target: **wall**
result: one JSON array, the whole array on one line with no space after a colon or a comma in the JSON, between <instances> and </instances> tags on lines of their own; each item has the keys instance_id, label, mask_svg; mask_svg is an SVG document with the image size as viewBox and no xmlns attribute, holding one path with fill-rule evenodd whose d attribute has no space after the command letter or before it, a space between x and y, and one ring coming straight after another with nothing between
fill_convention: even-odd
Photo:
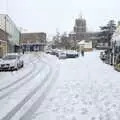
<instances>
[{"instance_id":1,"label":"wall","mask_svg":"<svg viewBox=\"0 0 120 120\"><path fill-rule=\"evenodd\" d=\"M8 15L2 14L0 14L0 29L1 29L9 34L7 40L9 42L8 45L8 52L14 52L14 45L19 45L20 37L20 32L17 28L15 24Z\"/></svg>"},{"instance_id":2,"label":"wall","mask_svg":"<svg viewBox=\"0 0 120 120\"><path fill-rule=\"evenodd\" d=\"M21 44L28 43L46 43L46 33L41 32L39 33L22 33L21 36Z\"/></svg>"},{"instance_id":3,"label":"wall","mask_svg":"<svg viewBox=\"0 0 120 120\"><path fill-rule=\"evenodd\" d=\"M21 42L20 43L22 47L25 51L43 51L44 49L45 44L46 46L46 33L41 32L39 33L22 33L21 36Z\"/></svg>"},{"instance_id":4,"label":"wall","mask_svg":"<svg viewBox=\"0 0 120 120\"><path fill-rule=\"evenodd\" d=\"M92 46L92 41L82 41L79 45L79 49L82 50L87 51L91 51L93 49Z\"/></svg>"},{"instance_id":5,"label":"wall","mask_svg":"<svg viewBox=\"0 0 120 120\"><path fill-rule=\"evenodd\" d=\"M0 58L4 56L3 55L7 53L7 42L0 40Z\"/></svg>"}]
</instances>

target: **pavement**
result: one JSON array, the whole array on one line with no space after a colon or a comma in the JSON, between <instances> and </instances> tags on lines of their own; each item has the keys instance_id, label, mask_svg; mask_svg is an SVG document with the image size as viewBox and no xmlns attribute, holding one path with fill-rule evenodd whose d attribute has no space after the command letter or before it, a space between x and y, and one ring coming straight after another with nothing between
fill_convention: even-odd
<instances>
[{"instance_id":1,"label":"pavement","mask_svg":"<svg viewBox=\"0 0 120 120\"><path fill-rule=\"evenodd\" d=\"M104 63L100 60L99 55L100 51L95 51L86 53L84 57L80 56L79 58L73 59L60 60L60 71L58 79L55 81L57 81L47 97L44 101L40 108L38 110L33 116L32 119L35 120L88 120L119 120L120 118L120 101L119 103L120 97L120 73L114 70L114 68Z\"/></svg>"}]
</instances>

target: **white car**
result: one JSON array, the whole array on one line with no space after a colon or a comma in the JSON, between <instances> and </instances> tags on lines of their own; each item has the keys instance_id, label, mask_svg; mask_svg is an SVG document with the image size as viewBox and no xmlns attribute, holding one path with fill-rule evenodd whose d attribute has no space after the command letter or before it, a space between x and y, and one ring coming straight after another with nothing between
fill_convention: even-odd
<instances>
[{"instance_id":1,"label":"white car","mask_svg":"<svg viewBox=\"0 0 120 120\"><path fill-rule=\"evenodd\" d=\"M24 65L24 63L22 59L21 60L21 55L19 54L12 53L5 55L0 61L0 71L11 70L18 70L18 69L23 67Z\"/></svg>"},{"instance_id":2,"label":"white car","mask_svg":"<svg viewBox=\"0 0 120 120\"><path fill-rule=\"evenodd\" d=\"M66 53L64 52L59 52L58 54L58 58L61 59L65 59L66 57Z\"/></svg>"}]
</instances>

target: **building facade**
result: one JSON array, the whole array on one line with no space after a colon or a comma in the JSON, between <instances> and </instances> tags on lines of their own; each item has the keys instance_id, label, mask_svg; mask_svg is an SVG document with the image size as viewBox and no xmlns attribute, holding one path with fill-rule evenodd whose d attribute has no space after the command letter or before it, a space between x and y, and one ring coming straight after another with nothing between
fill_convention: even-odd
<instances>
[{"instance_id":1,"label":"building facade","mask_svg":"<svg viewBox=\"0 0 120 120\"><path fill-rule=\"evenodd\" d=\"M43 51L46 44L46 33L42 32L38 33L22 33L21 35L21 39L20 43L22 47L23 50L26 51Z\"/></svg>"},{"instance_id":2,"label":"building facade","mask_svg":"<svg viewBox=\"0 0 120 120\"><path fill-rule=\"evenodd\" d=\"M98 41L98 37L96 36L98 36L98 32L89 32L87 31L87 27L86 20L81 17L79 18L78 18L75 20L75 24L73 30L73 32L69 33L69 37L70 41L74 41L71 43L78 43L83 40L90 41L88 40L92 41L92 47L96 47L97 41Z\"/></svg>"},{"instance_id":3,"label":"building facade","mask_svg":"<svg viewBox=\"0 0 120 120\"><path fill-rule=\"evenodd\" d=\"M5 38L9 39L8 38L8 34L4 31L0 29L0 58L5 54L7 53L7 42Z\"/></svg>"},{"instance_id":4,"label":"building facade","mask_svg":"<svg viewBox=\"0 0 120 120\"><path fill-rule=\"evenodd\" d=\"M119 64L120 62L120 24L118 24L117 28L113 35L111 40L112 50L113 57L113 61L112 61L114 65L117 64Z\"/></svg>"},{"instance_id":5,"label":"building facade","mask_svg":"<svg viewBox=\"0 0 120 120\"><path fill-rule=\"evenodd\" d=\"M74 32L77 33L85 33L86 31L86 20L81 17L75 20Z\"/></svg>"},{"instance_id":6,"label":"building facade","mask_svg":"<svg viewBox=\"0 0 120 120\"><path fill-rule=\"evenodd\" d=\"M8 15L4 14L0 14L0 26L1 32L2 30L5 34L0 37L2 38L0 38L2 41L6 41L7 43L7 52L16 52L18 47L19 47L20 36L20 32L13 21L11 19Z\"/></svg>"},{"instance_id":7,"label":"building facade","mask_svg":"<svg viewBox=\"0 0 120 120\"><path fill-rule=\"evenodd\" d=\"M85 51L92 51L93 49L92 44L92 40L86 41L87 40L83 40L78 43L79 49L80 51L84 50Z\"/></svg>"},{"instance_id":8,"label":"building facade","mask_svg":"<svg viewBox=\"0 0 120 120\"><path fill-rule=\"evenodd\" d=\"M78 17L75 21L75 24L73 28L73 33L72 31L69 35L70 40L77 40L78 42L84 39L88 39L87 36L86 30L87 32L86 27L86 20L82 18L82 15L79 19Z\"/></svg>"}]
</instances>

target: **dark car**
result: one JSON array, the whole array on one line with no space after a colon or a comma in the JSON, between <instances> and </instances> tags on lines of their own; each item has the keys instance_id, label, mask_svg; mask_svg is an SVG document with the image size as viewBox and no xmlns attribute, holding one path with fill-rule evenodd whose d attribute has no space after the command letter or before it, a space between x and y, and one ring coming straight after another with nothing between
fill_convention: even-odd
<instances>
[{"instance_id":1,"label":"dark car","mask_svg":"<svg viewBox=\"0 0 120 120\"><path fill-rule=\"evenodd\" d=\"M107 55L103 52L101 52L100 55L100 59L102 60L106 60Z\"/></svg>"},{"instance_id":2,"label":"dark car","mask_svg":"<svg viewBox=\"0 0 120 120\"><path fill-rule=\"evenodd\" d=\"M77 51L70 50L66 52L66 57L69 58L75 58L79 56L79 55Z\"/></svg>"}]
</instances>

